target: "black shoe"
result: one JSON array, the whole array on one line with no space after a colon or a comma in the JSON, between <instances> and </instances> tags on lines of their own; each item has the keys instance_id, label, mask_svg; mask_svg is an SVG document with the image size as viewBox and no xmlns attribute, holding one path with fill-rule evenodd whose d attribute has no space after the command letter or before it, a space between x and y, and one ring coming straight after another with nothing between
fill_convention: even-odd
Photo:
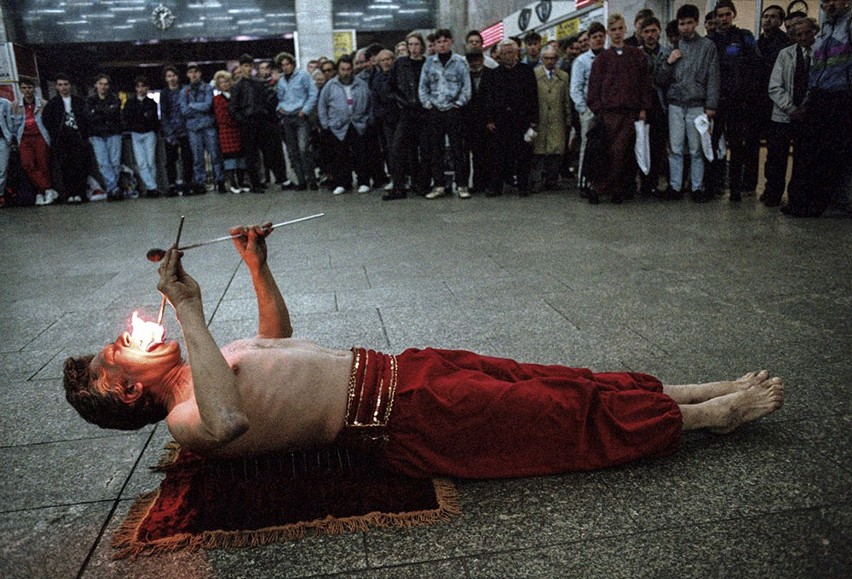
<instances>
[{"instance_id":1,"label":"black shoe","mask_svg":"<svg viewBox=\"0 0 852 579\"><path fill-rule=\"evenodd\" d=\"M579 196L584 199L588 199L589 198L590 188L586 187L581 187L579 190Z\"/></svg>"},{"instance_id":2,"label":"black shoe","mask_svg":"<svg viewBox=\"0 0 852 579\"><path fill-rule=\"evenodd\" d=\"M586 198L587 198L589 204L599 204L600 202L600 198L598 194L594 191L590 189L589 190Z\"/></svg>"},{"instance_id":3,"label":"black shoe","mask_svg":"<svg viewBox=\"0 0 852 579\"><path fill-rule=\"evenodd\" d=\"M758 198L766 207L770 208L779 207L781 203L781 199L772 198L768 197L766 193L764 193Z\"/></svg>"},{"instance_id":4,"label":"black shoe","mask_svg":"<svg viewBox=\"0 0 852 579\"><path fill-rule=\"evenodd\" d=\"M294 188L294 184L290 181L289 180L282 183L280 187L281 191L286 191Z\"/></svg>"},{"instance_id":5,"label":"black shoe","mask_svg":"<svg viewBox=\"0 0 852 579\"><path fill-rule=\"evenodd\" d=\"M310 182L308 185L308 189L312 191L318 191L319 189L319 187L317 183L315 182Z\"/></svg>"},{"instance_id":6,"label":"black shoe","mask_svg":"<svg viewBox=\"0 0 852 579\"><path fill-rule=\"evenodd\" d=\"M187 193L190 195L201 195L206 194L207 191L205 185L201 184L193 184Z\"/></svg>"},{"instance_id":7,"label":"black shoe","mask_svg":"<svg viewBox=\"0 0 852 579\"><path fill-rule=\"evenodd\" d=\"M178 187L173 185L169 187L165 195L165 196L170 197L176 197L180 195L180 191L179 191Z\"/></svg>"},{"instance_id":8,"label":"black shoe","mask_svg":"<svg viewBox=\"0 0 852 579\"><path fill-rule=\"evenodd\" d=\"M225 181L219 181L216 186L217 188L217 192L221 194L229 193L228 192L228 188L226 185Z\"/></svg>"},{"instance_id":9,"label":"black shoe","mask_svg":"<svg viewBox=\"0 0 852 579\"><path fill-rule=\"evenodd\" d=\"M729 201L732 202L738 202L742 200L742 193L738 191L731 191L729 197Z\"/></svg>"},{"instance_id":10,"label":"black shoe","mask_svg":"<svg viewBox=\"0 0 852 579\"><path fill-rule=\"evenodd\" d=\"M308 189L307 185L306 184L298 183L300 184L296 184L293 188L294 191L304 191Z\"/></svg>"},{"instance_id":11,"label":"black shoe","mask_svg":"<svg viewBox=\"0 0 852 579\"><path fill-rule=\"evenodd\" d=\"M692 201L698 203L706 203L710 201L713 197L712 193L710 194L706 193L700 189L692 192L691 197Z\"/></svg>"},{"instance_id":12,"label":"black shoe","mask_svg":"<svg viewBox=\"0 0 852 579\"><path fill-rule=\"evenodd\" d=\"M392 191L384 193L381 197L383 201L397 200L402 199L406 199L407 195L405 191Z\"/></svg>"},{"instance_id":13,"label":"black shoe","mask_svg":"<svg viewBox=\"0 0 852 579\"><path fill-rule=\"evenodd\" d=\"M147 191L145 197L148 198L159 198L161 195L160 191L155 189L153 189Z\"/></svg>"}]
</instances>

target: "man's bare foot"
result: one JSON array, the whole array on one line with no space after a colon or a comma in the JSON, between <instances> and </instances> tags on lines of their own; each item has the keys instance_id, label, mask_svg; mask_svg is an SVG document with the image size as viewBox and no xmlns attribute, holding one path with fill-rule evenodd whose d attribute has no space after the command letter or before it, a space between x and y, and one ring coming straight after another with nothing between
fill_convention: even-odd
<instances>
[{"instance_id":1,"label":"man's bare foot","mask_svg":"<svg viewBox=\"0 0 852 579\"><path fill-rule=\"evenodd\" d=\"M751 385L746 389L706 401L703 405L711 406L710 410L715 424L709 427L710 431L719 434L726 434L747 423L763 417L782 407L784 400L784 386L782 380L776 376Z\"/></svg>"},{"instance_id":2,"label":"man's bare foot","mask_svg":"<svg viewBox=\"0 0 852 579\"><path fill-rule=\"evenodd\" d=\"M764 381L769 377L769 373L766 369L758 372L750 372L737 380L683 385L667 385L663 387L663 392L668 395L678 404L696 404L710 400L714 398L746 390L751 387Z\"/></svg>"}]
</instances>

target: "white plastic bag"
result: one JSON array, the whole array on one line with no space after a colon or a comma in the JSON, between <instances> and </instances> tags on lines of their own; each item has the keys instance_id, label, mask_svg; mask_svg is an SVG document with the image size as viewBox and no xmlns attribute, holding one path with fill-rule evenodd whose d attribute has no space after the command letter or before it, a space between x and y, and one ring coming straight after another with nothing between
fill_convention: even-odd
<instances>
[{"instance_id":1,"label":"white plastic bag","mask_svg":"<svg viewBox=\"0 0 852 579\"><path fill-rule=\"evenodd\" d=\"M650 136L649 125L644 121L638 120L634 122L636 134L635 149L635 154L638 165L643 174L647 175L649 174L651 162L650 157Z\"/></svg>"},{"instance_id":2,"label":"white plastic bag","mask_svg":"<svg viewBox=\"0 0 852 579\"><path fill-rule=\"evenodd\" d=\"M694 119L694 124L700 135L702 150L705 157L708 161L714 161L714 153L712 143L712 132L713 128L712 121L708 118L706 114L703 113Z\"/></svg>"}]
</instances>

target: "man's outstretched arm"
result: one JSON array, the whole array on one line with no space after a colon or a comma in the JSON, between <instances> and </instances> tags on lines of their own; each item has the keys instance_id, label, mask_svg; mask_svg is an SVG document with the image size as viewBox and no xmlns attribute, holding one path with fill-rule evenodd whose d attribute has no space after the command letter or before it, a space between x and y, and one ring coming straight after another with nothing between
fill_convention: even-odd
<instances>
[{"instance_id":1,"label":"man's outstretched arm","mask_svg":"<svg viewBox=\"0 0 852 579\"><path fill-rule=\"evenodd\" d=\"M230 234L241 236L233 239L235 247L249 269L256 293L259 320L258 337L265 338L290 338L293 333L287 306L267 263L267 251L265 239L272 231L270 221L260 226L236 227L229 230Z\"/></svg>"},{"instance_id":2,"label":"man's outstretched arm","mask_svg":"<svg viewBox=\"0 0 852 579\"><path fill-rule=\"evenodd\" d=\"M172 247L166 254L159 268L160 278L158 288L168 299L175 309L185 341L191 372L195 404L188 400L178 404L175 408L175 417L169 416L169 426L178 441L197 451L214 448L234 440L246 431L249 426L236 385L235 375L219 349L207 326L204 315L200 289L196 281L184 271L180 259L182 253Z\"/></svg>"}]
</instances>

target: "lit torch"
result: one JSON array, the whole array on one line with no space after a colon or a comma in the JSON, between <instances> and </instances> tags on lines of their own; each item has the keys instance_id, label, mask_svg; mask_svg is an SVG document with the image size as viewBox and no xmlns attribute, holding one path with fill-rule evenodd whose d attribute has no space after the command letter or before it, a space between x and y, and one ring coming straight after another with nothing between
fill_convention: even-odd
<instances>
[{"instance_id":1,"label":"lit torch","mask_svg":"<svg viewBox=\"0 0 852 579\"><path fill-rule=\"evenodd\" d=\"M131 343L143 351L148 351L153 345L164 342L165 330L163 326L151 321L146 321L138 316L135 310L132 315L131 325L132 329L130 336Z\"/></svg>"}]
</instances>

